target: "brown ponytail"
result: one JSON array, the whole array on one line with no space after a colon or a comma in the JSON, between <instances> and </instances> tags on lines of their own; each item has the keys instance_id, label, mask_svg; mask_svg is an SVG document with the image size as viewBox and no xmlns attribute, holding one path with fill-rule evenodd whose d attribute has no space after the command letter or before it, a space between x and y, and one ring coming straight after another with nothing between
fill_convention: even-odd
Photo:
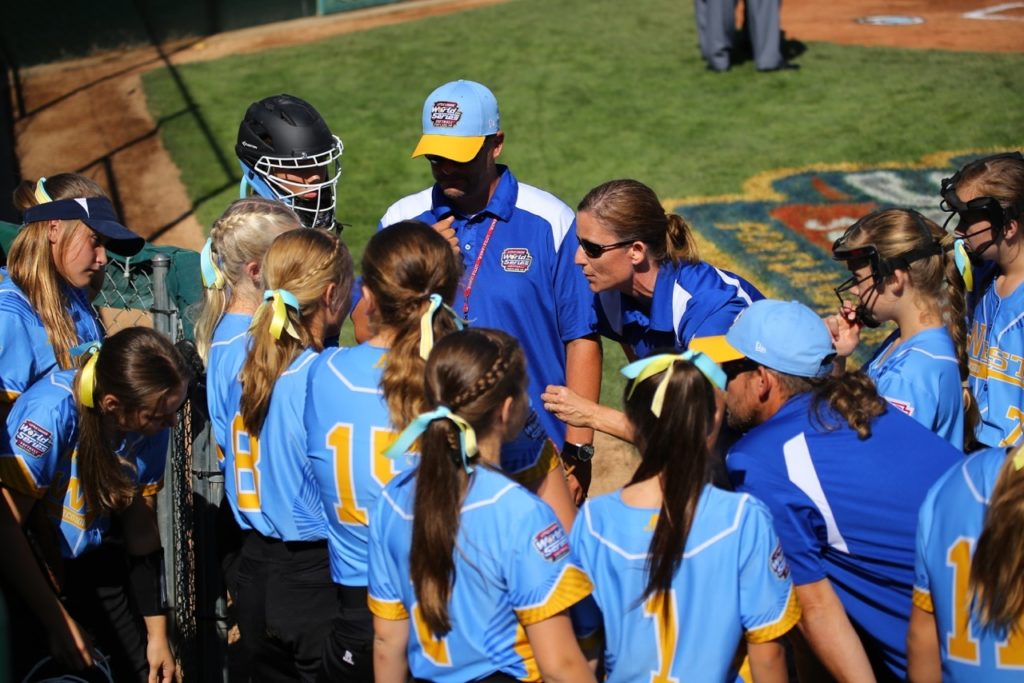
<instances>
[{"instance_id":1,"label":"brown ponytail","mask_svg":"<svg viewBox=\"0 0 1024 683\"><path fill-rule=\"evenodd\" d=\"M1015 467L1014 458L1019 457L1024 446L1019 446L1008 454L998 476L989 503L982 532L978 540L971 565L969 585L974 598L974 607L982 623L1000 632L1019 631L1024 615L1024 529L1024 470Z\"/></svg>"},{"instance_id":2,"label":"brown ponytail","mask_svg":"<svg viewBox=\"0 0 1024 683\"><path fill-rule=\"evenodd\" d=\"M627 384L624 396L625 414L634 427L641 463L629 484L634 484L656 477L661 480L662 504L650 545L646 569L648 578L642 598L671 589L671 583L682 562L686 543L704 486L710 481L710 456L706 441L713 427L715 410L714 389L700 371L689 362L680 360L674 363L664 399L661 418L651 412L652 398L665 373L660 373L635 385Z\"/></svg>"},{"instance_id":3,"label":"brown ponytail","mask_svg":"<svg viewBox=\"0 0 1024 683\"><path fill-rule=\"evenodd\" d=\"M462 260L456 257L447 241L431 227L419 221L403 221L376 233L367 244L362 257L363 284L373 295L376 313L371 324L386 327L393 335L393 341L386 357L381 379L381 387L387 402L391 423L402 429L422 410L424 361L419 354L421 317L428 308L430 294L438 294L448 306L454 299L462 269ZM435 341L458 328L451 316L440 310L432 321Z\"/></svg>"},{"instance_id":4,"label":"brown ponytail","mask_svg":"<svg viewBox=\"0 0 1024 683\"><path fill-rule=\"evenodd\" d=\"M298 301L300 311L286 306L287 324L296 333L295 338L285 330L276 339L271 332L271 322L274 316L273 307L268 303L261 305L254 316L251 328L251 345L240 374L240 380L243 388L240 411L246 430L253 435L259 434L267 414L274 385L279 377L306 348L322 349L323 340L314 337L311 328L312 317L324 306L323 297L332 283L338 287L338 295L347 299L350 295L353 276L352 261L346 246L333 234L321 229L302 229L283 233L274 240L263 261L264 282L268 290L284 289L292 293Z\"/></svg>"},{"instance_id":5,"label":"brown ponytail","mask_svg":"<svg viewBox=\"0 0 1024 683\"><path fill-rule=\"evenodd\" d=\"M103 412L100 407L102 396L113 395L124 409L131 410L163 398L189 381L190 372L184 359L167 338L151 329L131 326L111 336L102 345L95 367L94 407L85 407L81 401L81 372L75 376L74 390L79 418L78 447L79 475L88 509L109 512L121 511L131 503L136 493L133 465L119 457L111 447L111 435L105 433Z\"/></svg>"},{"instance_id":6,"label":"brown ponytail","mask_svg":"<svg viewBox=\"0 0 1024 683\"><path fill-rule=\"evenodd\" d=\"M420 439L420 463L417 470L410 557L410 573L423 621L435 635L442 636L451 630L448 605L455 580L455 543L459 529L460 507L470 480L462 465L457 429L451 421L440 419L432 422ZM444 405L467 421L481 438L491 433L498 412L508 397L522 396L525 392L526 376L524 355L515 339L501 331L479 328L449 334L437 343L427 362L425 371L426 411Z\"/></svg>"}]
</instances>

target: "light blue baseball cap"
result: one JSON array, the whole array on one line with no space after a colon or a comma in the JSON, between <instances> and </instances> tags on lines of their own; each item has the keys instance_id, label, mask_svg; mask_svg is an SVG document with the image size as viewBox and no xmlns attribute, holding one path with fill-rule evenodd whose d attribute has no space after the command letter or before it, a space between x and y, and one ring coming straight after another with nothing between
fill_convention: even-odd
<instances>
[{"instance_id":1,"label":"light blue baseball cap","mask_svg":"<svg viewBox=\"0 0 1024 683\"><path fill-rule=\"evenodd\" d=\"M821 377L830 374L835 353L830 332L822 319L802 302L765 299L755 302L738 316L726 335L693 339L689 346L691 350L702 351L720 364L745 357L761 365L785 374L809 378Z\"/></svg>"},{"instance_id":2,"label":"light blue baseball cap","mask_svg":"<svg viewBox=\"0 0 1024 683\"><path fill-rule=\"evenodd\" d=\"M444 84L432 92L425 101L422 113L422 136L411 157L434 155L462 163L472 160L480 150L486 136L500 131L500 115L496 98L488 88L478 82L459 80Z\"/></svg>"}]
</instances>

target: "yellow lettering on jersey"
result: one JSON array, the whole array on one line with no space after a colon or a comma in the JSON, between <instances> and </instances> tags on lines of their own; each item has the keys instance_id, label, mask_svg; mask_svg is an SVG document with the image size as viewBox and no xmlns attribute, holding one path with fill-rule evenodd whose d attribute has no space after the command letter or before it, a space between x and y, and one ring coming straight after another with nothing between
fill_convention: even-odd
<instances>
[{"instance_id":1,"label":"yellow lettering on jersey","mask_svg":"<svg viewBox=\"0 0 1024 683\"><path fill-rule=\"evenodd\" d=\"M678 625L675 591L671 590L668 594L661 592L654 593L644 603L645 616L652 618L655 626L656 641L658 649L659 670L651 674L650 683L678 683L678 679L670 675L672 665L674 661L676 645L678 641ZM667 599L669 604L664 604Z\"/></svg>"},{"instance_id":2,"label":"yellow lettering on jersey","mask_svg":"<svg viewBox=\"0 0 1024 683\"><path fill-rule=\"evenodd\" d=\"M336 491L338 503L335 510L339 523L368 525L368 510L359 504L356 493L353 457L353 428L352 424L338 423L330 431L327 436L327 445L334 453ZM370 472L380 486L386 485L397 473L391 460L385 456L386 450L398 439L398 434L390 430L371 427L371 453Z\"/></svg>"},{"instance_id":3,"label":"yellow lettering on jersey","mask_svg":"<svg viewBox=\"0 0 1024 683\"><path fill-rule=\"evenodd\" d=\"M1006 418L1017 421L1015 426L1005 438L1000 443L1000 447L1008 447L1016 445L1024 434L1024 410L1017 406L1010 406L1007 411Z\"/></svg>"},{"instance_id":4,"label":"yellow lettering on jersey","mask_svg":"<svg viewBox=\"0 0 1024 683\"><path fill-rule=\"evenodd\" d=\"M1012 632L1006 641L999 643L997 647L997 668L1013 668L1024 669L1024 620L1018 624L1017 629Z\"/></svg>"},{"instance_id":5,"label":"yellow lettering on jersey","mask_svg":"<svg viewBox=\"0 0 1024 683\"><path fill-rule=\"evenodd\" d=\"M985 347L987 326L985 324L975 321L968 336L968 354L971 359L979 359L983 358L983 352Z\"/></svg>"},{"instance_id":6,"label":"yellow lettering on jersey","mask_svg":"<svg viewBox=\"0 0 1024 683\"><path fill-rule=\"evenodd\" d=\"M424 621L418 602L413 605L412 615L416 633L425 657L437 666L451 666L451 660L446 640L445 638L436 638Z\"/></svg>"},{"instance_id":7,"label":"yellow lettering on jersey","mask_svg":"<svg viewBox=\"0 0 1024 683\"><path fill-rule=\"evenodd\" d=\"M971 560L972 540L961 537L948 549L947 565L953 567L953 586L954 590L953 619L954 632L946 635L950 657L976 665L980 664L980 659L977 640L971 637L970 628L970 598L968 586ZM996 668L1024 668L1024 624L1010 633L1007 639L998 643L996 649Z\"/></svg>"},{"instance_id":8,"label":"yellow lettering on jersey","mask_svg":"<svg viewBox=\"0 0 1024 683\"><path fill-rule=\"evenodd\" d=\"M953 632L947 634L947 646L950 657L961 661L975 664L979 663L978 641L970 636L970 611L969 578L972 540L961 537L949 547L947 554L947 565L953 568Z\"/></svg>"},{"instance_id":9,"label":"yellow lettering on jersey","mask_svg":"<svg viewBox=\"0 0 1024 683\"><path fill-rule=\"evenodd\" d=\"M257 438L247 432L241 415L237 413L232 420L231 431L231 441L234 454L234 465L235 487L239 511L252 512L261 512L260 493L260 475L258 469L260 454L259 442ZM251 487L243 479L243 474L250 474L253 482Z\"/></svg>"}]
</instances>

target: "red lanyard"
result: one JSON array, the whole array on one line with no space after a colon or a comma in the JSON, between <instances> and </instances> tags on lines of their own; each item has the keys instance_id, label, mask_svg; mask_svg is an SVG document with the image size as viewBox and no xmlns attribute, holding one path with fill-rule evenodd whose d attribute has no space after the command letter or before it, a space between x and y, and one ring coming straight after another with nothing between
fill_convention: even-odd
<instances>
[{"instance_id":1,"label":"red lanyard","mask_svg":"<svg viewBox=\"0 0 1024 683\"><path fill-rule=\"evenodd\" d=\"M468 323L469 304L471 292L485 253L498 219L493 218L482 243L477 257L463 292L464 299L463 306L463 317Z\"/></svg>"}]
</instances>

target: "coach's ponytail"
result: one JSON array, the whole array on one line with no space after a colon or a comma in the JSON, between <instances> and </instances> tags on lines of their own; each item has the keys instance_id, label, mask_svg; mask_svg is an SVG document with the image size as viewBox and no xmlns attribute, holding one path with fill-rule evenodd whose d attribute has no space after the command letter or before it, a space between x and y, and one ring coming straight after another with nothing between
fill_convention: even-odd
<instances>
[{"instance_id":1,"label":"coach's ponytail","mask_svg":"<svg viewBox=\"0 0 1024 683\"><path fill-rule=\"evenodd\" d=\"M972 559L969 586L974 599L974 607L981 623L1001 634L1018 631L1024 615L1024 514L1024 446L1019 446L1008 454L999 474L990 498L983 528Z\"/></svg>"},{"instance_id":2,"label":"coach's ponytail","mask_svg":"<svg viewBox=\"0 0 1024 683\"><path fill-rule=\"evenodd\" d=\"M647 564L647 580L642 597L646 598L658 592L670 590L672 581L682 562L686 543L704 486L710 481L710 457L707 440L714 427L716 406L714 389L699 369L688 361L676 360L668 371L672 371L662 401L661 417L652 413L652 404L664 377L664 371L642 380L627 383L624 396L625 414L633 426L640 457L640 464L629 484L634 484L656 477L661 480L662 502L649 549Z\"/></svg>"},{"instance_id":3,"label":"coach's ponytail","mask_svg":"<svg viewBox=\"0 0 1024 683\"><path fill-rule=\"evenodd\" d=\"M247 264L259 264L275 237L284 232L301 227L298 217L290 208L279 202L256 197L235 200L214 223L201 256L205 292L202 310L195 324L196 345L202 359L207 362L211 342L217 326L230 305L240 305L249 311L254 311L261 302L262 289L246 269Z\"/></svg>"},{"instance_id":4,"label":"coach's ponytail","mask_svg":"<svg viewBox=\"0 0 1024 683\"><path fill-rule=\"evenodd\" d=\"M36 221L25 225L19 231L10 246L7 267L11 279L21 289L40 318L58 364L63 369L71 368L74 362L69 351L78 344L77 328L68 311L69 300L65 289L68 285L58 267L48 235L50 221ZM101 187L89 178L73 173L61 173L35 183L23 180L16 188L13 197L15 208L20 212L46 201L75 198L108 197ZM78 228L87 229L78 220L62 220L56 250L60 255L65 252Z\"/></svg>"},{"instance_id":5,"label":"coach's ponytail","mask_svg":"<svg viewBox=\"0 0 1024 683\"><path fill-rule=\"evenodd\" d=\"M109 337L96 356L90 373L80 372L75 376L74 391L78 413L78 440L77 444L78 474L88 511L105 513L122 511L131 503L137 492L134 477L134 465L120 457L110 445L119 441L110 431L104 416L104 397L111 396L117 399L115 422L144 405L162 401L169 393L178 390L189 381L190 373L185 360L166 337L151 329L139 327L129 327Z\"/></svg>"},{"instance_id":6,"label":"coach's ponytail","mask_svg":"<svg viewBox=\"0 0 1024 683\"><path fill-rule=\"evenodd\" d=\"M246 431L258 436L266 417L273 389L278 378L306 348L323 349L322 324L329 309L347 311L353 276L352 261L347 248L334 234L318 229L286 231L275 239L263 261L263 276L266 289L265 302L256 310L250 330L252 342L240 375L242 390L240 410ZM331 284L336 287L333 301L324 300Z\"/></svg>"},{"instance_id":7,"label":"coach's ponytail","mask_svg":"<svg viewBox=\"0 0 1024 683\"><path fill-rule=\"evenodd\" d=\"M699 260L697 245L689 226L683 217L673 213L667 213L653 190L639 181L627 179L620 179L606 182L590 190L578 205L578 211L588 213L604 227L615 235L617 242L639 241L647 245L648 252L655 263L692 263Z\"/></svg>"},{"instance_id":8,"label":"coach's ponytail","mask_svg":"<svg viewBox=\"0 0 1024 683\"><path fill-rule=\"evenodd\" d=\"M445 239L431 227L419 221L403 221L378 232L367 243L362 259L362 281L373 297L374 305L371 315L371 325L391 338L381 378L381 387L387 403L391 422L396 428L403 428L422 410L424 359L421 354L421 324L431 305L431 295L437 294L444 304L451 305L462 271L462 264ZM458 328L458 324L450 312L441 307L429 320L435 342Z\"/></svg>"},{"instance_id":9,"label":"coach's ponytail","mask_svg":"<svg viewBox=\"0 0 1024 683\"><path fill-rule=\"evenodd\" d=\"M461 506L471 478L460 444L458 427L449 419L435 419L420 438L420 462L417 470L410 553L410 572L422 620L435 635L442 636L451 630L448 604L455 581L455 544L459 528ZM479 439L487 437L495 427L501 409L507 398L514 397L523 402L519 409L526 410L526 373L523 353L514 338L503 332L480 328L449 334L438 342L426 363L425 376L425 411L444 406L470 425Z\"/></svg>"}]
</instances>

